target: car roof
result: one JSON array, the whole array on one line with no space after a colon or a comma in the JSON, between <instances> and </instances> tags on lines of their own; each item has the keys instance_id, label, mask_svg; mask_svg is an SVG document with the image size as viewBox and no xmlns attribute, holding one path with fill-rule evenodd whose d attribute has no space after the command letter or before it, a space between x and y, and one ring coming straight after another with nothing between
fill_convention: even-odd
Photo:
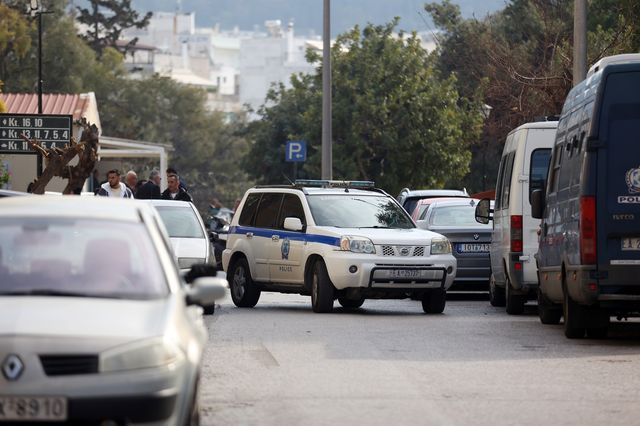
<instances>
[{"instance_id":1,"label":"car roof","mask_svg":"<svg viewBox=\"0 0 640 426\"><path fill-rule=\"evenodd\" d=\"M435 198L436 197L463 197L468 198L468 194L461 190L437 189L430 189L426 190L410 190L403 194L406 198L425 197Z\"/></svg>"},{"instance_id":2,"label":"car roof","mask_svg":"<svg viewBox=\"0 0 640 426\"><path fill-rule=\"evenodd\" d=\"M55 217L76 218L141 222L141 213L146 209L151 212L152 208L147 204L127 199L114 199L107 197L82 197L69 195L57 197L36 196L24 197L11 197L3 198L0 202L0 217Z\"/></svg>"},{"instance_id":3,"label":"car roof","mask_svg":"<svg viewBox=\"0 0 640 426\"><path fill-rule=\"evenodd\" d=\"M144 202L151 204L155 206L182 207L187 207L192 208L193 204L187 201L174 200L158 199L150 199L148 200L144 200Z\"/></svg>"},{"instance_id":4,"label":"car roof","mask_svg":"<svg viewBox=\"0 0 640 426\"><path fill-rule=\"evenodd\" d=\"M510 134L515 132L521 129L555 129L558 125L558 121L534 121L536 122L531 122L523 124L518 127L510 132Z\"/></svg>"},{"instance_id":5,"label":"car roof","mask_svg":"<svg viewBox=\"0 0 640 426\"><path fill-rule=\"evenodd\" d=\"M467 197L433 197L431 198L423 198L419 200L416 206L420 206L425 205L436 203L442 201L458 201L467 202L468 204L469 198Z\"/></svg>"},{"instance_id":6,"label":"car roof","mask_svg":"<svg viewBox=\"0 0 640 426\"><path fill-rule=\"evenodd\" d=\"M465 199L454 199L450 198L448 199L439 199L432 203L431 207L433 208L435 207L446 206L455 205L453 206L462 205L467 206L474 207L478 204L480 200L475 198Z\"/></svg>"},{"instance_id":7,"label":"car roof","mask_svg":"<svg viewBox=\"0 0 640 426\"><path fill-rule=\"evenodd\" d=\"M271 192L285 192L294 193L302 191L305 195L348 195L381 196L387 196L389 195L379 190L365 190L350 188L347 190L344 188L329 188L307 187L300 187L296 188L292 187L259 187L250 189L250 192L256 193Z\"/></svg>"}]
</instances>

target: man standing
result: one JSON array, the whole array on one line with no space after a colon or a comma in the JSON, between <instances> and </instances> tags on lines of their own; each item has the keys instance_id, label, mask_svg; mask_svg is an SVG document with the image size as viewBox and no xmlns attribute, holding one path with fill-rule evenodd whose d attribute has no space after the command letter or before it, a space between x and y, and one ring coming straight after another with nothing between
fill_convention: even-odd
<instances>
[{"instance_id":1,"label":"man standing","mask_svg":"<svg viewBox=\"0 0 640 426\"><path fill-rule=\"evenodd\" d=\"M179 177L174 174L170 174L167 178L167 188L162 194L162 199L174 200L194 202L191 197L180 185L179 182Z\"/></svg>"},{"instance_id":2,"label":"man standing","mask_svg":"<svg viewBox=\"0 0 640 426\"><path fill-rule=\"evenodd\" d=\"M125 185L120 182L120 172L116 169L107 171L107 179L108 181L101 186L96 195L101 196L113 197L122 198L133 198L133 195L130 189Z\"/></svg>"},{"instance_id":3,"label":"man standing","mask_svg":"<svg viewBox=\"0 0 640 426\"><path fill-rule=\"evenodd\" d=\"M139 188L136 194L136 199L160 199L161 197L160 185L161 181L161 177L160 173L157 169L153 169L149 176L149 180Z\"/></svg>"},{"instance_id":4,"label":"man standing","mask_svg":"<svg viewBox=\"0 0 640 426\"><path fill-rule=\"evenodd\" d=\"M128 171L125 177L125 183L130 190L131 190L133 195L137 198L136 195L136 189L138 178L136 172L132 170L131 170L129 171Z\"/></svg>"}]
</instances>

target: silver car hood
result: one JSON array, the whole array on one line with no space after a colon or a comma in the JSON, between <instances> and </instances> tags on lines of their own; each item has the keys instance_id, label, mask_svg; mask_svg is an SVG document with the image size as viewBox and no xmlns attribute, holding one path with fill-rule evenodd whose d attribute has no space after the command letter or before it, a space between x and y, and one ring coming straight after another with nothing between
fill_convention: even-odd
<instances>
[{"instance_id":1,"label":"silver car hood","mask_svg":"<svg viewBox=\"0 0 640 426\"><path fill-rule=\"evenodd\" d=\"M166 321L170 318L171 298L147 301L139 301L112 299L28 296L0 296L0 336L52 338L91 338L92 340L127 341L162 335L166 326Z\"/></svg>"},{"instance_id":2,"label":"silver car hood","mask_svg":"<svg viewBox=\"0 0 640 426\"><path fill-rule=\"evenodd\" d=\"M172 237L170 239L175 254L177 258L200 258L204 260L207 256L207 245L210 244L208 240L201 238L178 238Z\"/></svg>"}]
</instances>

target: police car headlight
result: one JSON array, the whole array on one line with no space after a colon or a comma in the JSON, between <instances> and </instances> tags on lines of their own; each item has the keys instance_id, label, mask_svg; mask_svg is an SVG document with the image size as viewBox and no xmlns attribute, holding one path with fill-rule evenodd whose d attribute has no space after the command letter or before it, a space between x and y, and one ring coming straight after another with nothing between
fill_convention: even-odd
<instances>
[{"instance_id":1,"label":"police car headlight","mask_svg":"<svg viewBox=\"0 0 640 426\"><path fill-rule=\"evenodd\" d=\"M434 238L431 242L431 255L446 254L450 254L452 251L451 245L448 239L444 238Z\"/></svg>"},{"instance_id":2,"label":"police car headlight","mask_svg":"<svg viewBox=\"0 0 640 426\"><path fill-rule=\"evenodd\" d=\"M370 239L362 237L348 236L342 236L340 242L340 246L341 250L346 251L350 251L356 253L375 254L375 247L373 243Z\"/></svg>"}]
</instances>

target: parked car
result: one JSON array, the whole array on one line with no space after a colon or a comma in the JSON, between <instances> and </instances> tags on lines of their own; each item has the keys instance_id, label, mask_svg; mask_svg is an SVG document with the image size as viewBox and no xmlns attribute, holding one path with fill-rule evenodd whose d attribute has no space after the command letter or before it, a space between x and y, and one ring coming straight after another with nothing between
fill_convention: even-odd
<instances>
[{"instance_id":1,"label":"parked car","mask_svg":"<svg viewBox=\"0 0 640 426\"><path fill-rule=\"evenodd\" d=\"M209 265L209 275L216 276L216 265L213 248L203 221L193 203L184 201L154 199L143 201L154 206L157 210L168 232L173 250L181 273L185 274L190 271L193 265L199 264ZM214 314L215 305L205 306L205 314Z\"/></svg>"},{"instance_id":2,"label":"parked car","mask_svg":"<svg viewBox=\"0 0 640 426\"><path fill-rule=\"evenodd\" d=\"M505 306L508 314L521 314L528 299L535 296L538 285L537 269L534 256L538 249L538 240L539 220L531 218L531 193L535 190L544 187L552 148L558 124L558 121L539 121L525 124L510 132L506 139L501 159L496 186L495 208L491 210L490 199L484 199L477 205L476 218L481 223L488 223L493 218L493 228L490 253L492 275L490 279L490 303L494 306Z\"/></svg>"},{"instance_id":3,"label":"parked car","mask_svg":"<svg viewBox=\"0 0 640 426\"><path fill-rule=\"evenodd\" d=\"M417 226L443 235L448 238L452 245L452 252L457 260L457 271L452 290L488 290L489 279L491 274L491 264L489 254L491 242L492 226L488 224L479 224L475 219L475 209L479 199L440 199L428 204L429 209L424 211L424 216L416 222Z\"/></svg>"},{"instance_id":4,"label":"parked car","mask_svg":"<svg viewBox=\"0 0 640 426\"><path fill-rule=\"evenodd\" d=\"M203 322L201 305L207 305L224 296L226 281L220 278L200 278L188 286L182 281L171 252L166 234L155 211L147 204L97 197L14 197L2 201L0 212L0 379L0 421L43 422L66 422L77 424L194 424L198 418L198 386L202 355L208 334Z\"/></svg>"},{"instance_id":5,"label":"parked car","mask_svg":"<svg viewBox=\"0 0 640 426\"><path fill-rule=\"evenodd\" d=\"M223 266L229 278L233 302L239 307L252 307L256 305L263 290L310 295L314 312L332 312L335 297L344 308L359 308L367 298L419 298L426 313L440 313L445 309L446 291L453 282L456 272L456 261L452 254L450 242L441 235L417 228L405 211L395 199L369 182L317 181L298 181L292 186L255 187L246 192L230 227L226 249L223 253Z\"/></svg>"},{"instance_id":6,"label":"parked car","mask_svg":"<svg viewBox=\"0 0 640 426\"><path fill-rule=\"evenodd\" d=\"M461 199L457 197L437 197L435 198L427 198L418 200L418 201L411 214L412 218L420 228L425 229L425 226L420 226L420 221L424 221L427 215L428 209L435 203L442 201L448 201ZM460 197L465 198L467 197Z\"/></svg>"},{"instance_id":7,"label":"parked car","mask_svg":"<svg viewBox=\"0 0 640 426\"><path fill-rule=\"evenodd\" d=\"M606 337L610 316L626 317L640 312L640 185L640 149L637 143L640 126L640 55L621 55L603 59L592 67L586 79L571 90L564 104L553 149L546 194L542 190L533 192L532 216L542 219L538 258L540 280L539 313L541 322L555 324L564 316L564 331L567 338Z\"/></svg>"},{"instance_id":8,"label":"parked car","mask_svg":"<svg viewBox=\"0 0 640 426\"><path fill-rule=\"evenodd\" d=\"M411 215L413 212L419 200L431 198L445 197L450 198L470 198L466 190L434 189L412 190L408 188L404 188L400 193L397 198L398 201L407 212Z\"/></svg>"}]
</instances>

